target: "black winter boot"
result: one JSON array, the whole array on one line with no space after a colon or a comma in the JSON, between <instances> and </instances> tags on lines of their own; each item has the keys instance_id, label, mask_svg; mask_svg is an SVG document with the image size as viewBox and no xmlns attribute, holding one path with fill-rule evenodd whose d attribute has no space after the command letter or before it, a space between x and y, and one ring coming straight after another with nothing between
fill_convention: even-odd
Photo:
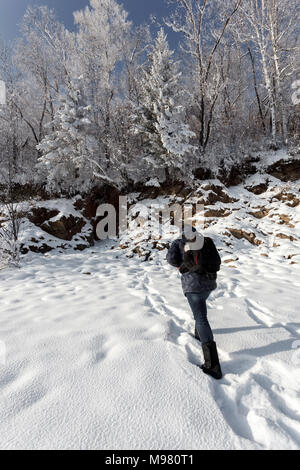
<instances>
[{"instance_id":1,"label":"black winter boot","mask_svg":"<svg viewBox=\"0 0 300 470\"><path fill-rule=\"evenodd\" d=\"M222 372L219 361L216 343L213 341L214 342L210 342L202 344L203 353L204 357L204 363L201 367L204 373L209 375L216 379L216 380L220 380L222 377Z\"/></svg>"},{"instance_id":2,"label":"black winter boot","mask_svg":"<svg viewBox=\"0 0 300 470\"><path fill-rule=\"evenodd\" d=\"M196 325L195 326L195 335L194 333L195 339L198 339L196 340L201 341L200 338L200 337L197 330Z\"/></svg>"}]
</instances>

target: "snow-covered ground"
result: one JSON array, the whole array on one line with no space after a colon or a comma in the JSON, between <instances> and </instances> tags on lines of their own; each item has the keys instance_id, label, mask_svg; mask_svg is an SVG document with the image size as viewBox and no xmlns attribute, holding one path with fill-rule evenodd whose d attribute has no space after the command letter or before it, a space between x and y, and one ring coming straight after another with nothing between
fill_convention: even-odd
<instances>
[{"instance_id":1,"label":"snow-covered ground","mask_svg":"<svg viewBox=\"0 0 300 470\"><path fill-rule=\"evenodd\" d=\"M192 336L194 323L186 301L181 292L179 274L164 262L165 252L158 253L152 262L143 263L138 258L128 259L118 250L103 242L81 253L68 251L62 254L54 251L45 256L31 255L24 260L22 268L0 270L0 292L1 300L0 333L2 357L0 361L0 449L284 449L300 449L300 358L296 348L300 337L299 299L300 265L260 256L251 248L241 249L235 267L224 264L219 277L219 287L209 299L209 315L220 352L224 376L220 383L203 374L198 365L202 360L201 346ZM6 357L2 354L6 346Z\"/></svg>"}]
</instances>

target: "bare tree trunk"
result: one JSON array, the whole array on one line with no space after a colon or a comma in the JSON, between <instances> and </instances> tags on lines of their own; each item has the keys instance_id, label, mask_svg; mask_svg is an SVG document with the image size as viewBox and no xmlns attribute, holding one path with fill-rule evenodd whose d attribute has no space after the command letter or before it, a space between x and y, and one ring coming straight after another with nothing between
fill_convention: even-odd
<instances>
[{"instance_id":1,"label":"bare tree trunk","mask_svg":"<svg viewBox=\"0 0 300 470\"><path fill-rule=\"evenodd\" d=\"M277 89L279 104L281 115L281 120L282 136L284 145L288 145L288 137L287 122L286 109L283 96L282 89L282 79L279 60L278 25L278 0L273 0L269 2L268 9L269 27L272 45L273 58L274 62L275 74L275 81Z\"/></svg>"},{"instance_id":2,"label":"bare tree trunk","mask_svg":"<svg viewBox=\"0 0 300 470\"><path fill-rule=\"evenodd\" d=\"M255 60L253 54L249 45L247 45L247 49L248 49L251 60L253 77L254 85L255 92L258 105L259 113L261 120L264 133L266 136L266 127L265 120L264 118L262 105L258 89L257 77L255 65Z\"/></svg>"},{"instance_id":3,"label":"bare tree trunk","mask_svg":"<svg viewBox=\"0 0 300 470\"><path fill-rule=\"evenodd\" d=\"M167 26L171 27L176 32L182 32L188 44L186 51L196 62L196 69L195 73L197 90L199 90L196 98L199 110L199 147L202 153L204 153L208 145L211 136L212 124L214 117L215 106L220 93L220 85L214 91L213 96L210 101L208 91L210 87L216 61L215 58L224 38L226 32L234 16L241 6L242 0L236 0L233 5L232 9L225 11L223 16L220 15L220 27L215 30L210 42L206 36L205 23L207 9L210 4L209 0L177 0L178 7L183 9L184 19L183 25L176 17L166 21Z\"/></svg>"}]
</instances>

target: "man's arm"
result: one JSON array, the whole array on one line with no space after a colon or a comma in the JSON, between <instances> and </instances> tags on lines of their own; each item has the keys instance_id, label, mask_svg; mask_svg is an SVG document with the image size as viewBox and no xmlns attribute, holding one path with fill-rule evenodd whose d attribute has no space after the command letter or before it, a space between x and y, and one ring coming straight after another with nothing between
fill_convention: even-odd
<instances>
[{"instance_id":1,"label":"man's arm","mask_svg":"<svg viewBox=\"0 0 300 470\"><path fill-rule=\"evenodd\" d=\"M210 254L211 259L209 259L209 263L208 264L212 263L213 270L215 271L219 271L220 270L221 262L222 264L221 258L214 242L211 238L207 237L208 246Z\"/></svg>"},{"instance_id":2,"label":"man's arm","mask_svg":"<svg viewBox=\"0 0 300 470\"><path fill-rule=\"evenodd\" d=\"M175 240L172 244L167 254L167 256L166 258L169 264L174 267L179 268L180 268L181 265L183 261L179 245L179 240Z\"/></svg>"}]
</instances>

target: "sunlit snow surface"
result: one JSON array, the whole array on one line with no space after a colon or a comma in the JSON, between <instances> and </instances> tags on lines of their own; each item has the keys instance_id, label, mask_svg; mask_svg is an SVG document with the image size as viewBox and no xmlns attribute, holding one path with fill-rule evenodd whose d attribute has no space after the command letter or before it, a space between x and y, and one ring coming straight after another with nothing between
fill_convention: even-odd
<instances>
[{"instance_id":1,"label":"sunlit snow surface","mask_svg":"<svg viewBox=\"0 0 300 470\"><path fill-rule=\"evenodd\" d=\"M237 270L224 265L219 278L219 287L209 299L209 315L215 335L225 376L219 383L204 375L198 366L202 360L201 346L192 336L194 323L186 301L181 292L179 274L164 262L165 252L158 254L154 261L143 263L137 259L128 259L117 250L102 242L84 252L51 253L45 256L31 254L23 261L21 269L0 270L1 313L0 318L0 339L6 348L6 365L0 364L0 448L5 449L300 449L300 355L295 348L300 337L299 297L300 279L300 266L258 256L251 248L240 251Z\"/></svg>"}]
</instances>

